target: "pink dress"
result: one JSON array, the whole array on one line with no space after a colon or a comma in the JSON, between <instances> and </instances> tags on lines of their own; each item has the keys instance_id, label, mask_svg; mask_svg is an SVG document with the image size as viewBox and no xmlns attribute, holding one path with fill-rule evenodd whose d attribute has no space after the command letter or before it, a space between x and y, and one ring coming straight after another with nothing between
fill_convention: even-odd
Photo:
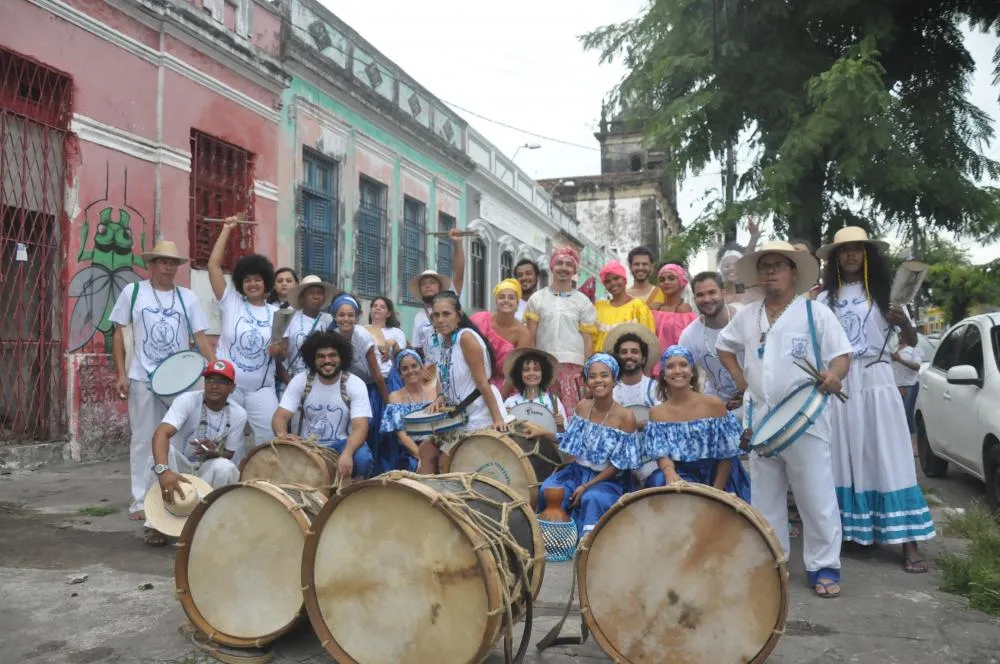
<instances>
[{"instance_id":1,"label":"pink dress","mask_svg":"<svg viewBox=\"0 0 1000 664\"><path fill-rule=\"evenodd\" d=\"M504 382L503 367L506 356L515 349L515 345L503 337L493 328L491 312L483 311L470 315L470 320L484 338L488 340L494 351L494 363L492 369L492 375L489 382L500 389Z\"/></svg>"},{"instance_id":2,"label":"pink dress","mask_svg":"<svg viewBox=\"0 0 1000 664\"><path fill-rule=\"evenodd\" d=\"M697 312L672 312L652 311L655 325L655 331L663 349L678 343L682 332L688 325L698 317ZM660 366L658 362L653 371L653 375L658 375L660 371Z\"/></svg>"}]
</instances>

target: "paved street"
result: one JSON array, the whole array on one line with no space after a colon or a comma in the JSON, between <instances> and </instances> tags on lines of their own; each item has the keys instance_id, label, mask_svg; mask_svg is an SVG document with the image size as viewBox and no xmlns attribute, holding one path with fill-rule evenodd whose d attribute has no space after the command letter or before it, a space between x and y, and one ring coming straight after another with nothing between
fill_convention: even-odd
<instances>
[{"instance_id":1,"label":"paved street","mask_svg":"<svg viewBox=\"0 0 1000 664\"><path fill-rule=\"evenodd\" d=\"M62 467L30 472L18 471L0 476L0 598L0 634L3 640L0 663L87 664L101 662L143 662L187 664L215 661L202 655L176 632L185 618L173 596L173 549L150 549L140 542L140 527L126 519L127 462L121 461ZM793 554L790 611L786 634L769 661L778 664L837 663L1000 664L1000 621L968 609L963 599L939 592L936 575L906 575L899 570L897 550L846 554L844 593L838 601L814 598L805 585L798 553ZM536 642L557 619L569 590L571 571L567 563L548 565L532 637ZM330 661L306 625L276 645L275 663ZM529 662L591 662L608 661L592 641L581 647L552 649L541 655L530 649ZM957 478L935 482L938 495L975 495L976 485ZM115 506L121 512L105 517L78 517L80 507ZM959 541L941 538L925 548L930 556L962 545ZM88 574L84 583L69 584L67 577ZM504 660L497 652L487 662L498 664Z\"/></svg>"}]
</instances>

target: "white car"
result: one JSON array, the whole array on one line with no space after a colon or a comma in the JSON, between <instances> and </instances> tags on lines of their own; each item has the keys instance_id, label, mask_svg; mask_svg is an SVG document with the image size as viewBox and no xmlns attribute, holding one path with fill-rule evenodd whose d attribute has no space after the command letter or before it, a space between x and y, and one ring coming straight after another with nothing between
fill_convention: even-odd
<instances>
[{"instance_id":1,"label":"white car","mask_svg":"<svg viewBox=\"0 0 1000 664\"><path fill-rule=\"evenodd\" d=\"M928 477L944 477L950 463L986 483L986 502L994 509L1000 508L1000 314L984 314L965 319L948 330L936 348L930 364L921 371L915 414L920 465Z\"/></svg>"}]
</instances>

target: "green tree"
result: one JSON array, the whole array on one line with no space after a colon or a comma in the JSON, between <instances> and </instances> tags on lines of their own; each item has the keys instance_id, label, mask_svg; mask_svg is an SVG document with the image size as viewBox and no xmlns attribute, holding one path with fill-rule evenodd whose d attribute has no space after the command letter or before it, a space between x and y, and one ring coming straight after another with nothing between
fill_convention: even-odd
<instances>
[{"instance_id":1,"label":"green tree","mask_svg":"<svg viewBox=\"0 0 1000 664\"><path fill-rule=\"evenodd\" d=\"M931 266L925 280L923 289L928 295L928 301L942 309L949 324L953 324L968 316L971 308L977 305L1000 306L1000 260L996 260L991 263L983 265L976 265L949 263L938 263Z\"/></svg>"},{"instance_id":2,"label":"green tree","mask_svg":"<svg viewBox=\"0 0 1000 664\"><path fill-rule=\"evenodd\" d=\"M700 172L713 160L722 163L727 145L748 134L752 160L738 171L738 201L717 205L688 228L707 225L714 231L731 228L745 216L773 214L779 231L808 238L816 245L846 223L873 230L929 228L988 240L1000 236L1000 189L979 185L984 179L1000 177L1000 164L982 155L979 147L994 137L989 117L965 98L975 65L963 43L962 26L1000 33L1000 4L994 0L827 0L819 3L778 0L652 0L645 14L631 21L601 28L582 37L585 48L599 50L602 61L621 60L629 72L611 94L611 104L643 118L651 145L671 155L671 167L677 175ZM1000 48L995 70L1000 77ZM709 233L693 231L703 240Z\"/></svg>"}]
</instances>

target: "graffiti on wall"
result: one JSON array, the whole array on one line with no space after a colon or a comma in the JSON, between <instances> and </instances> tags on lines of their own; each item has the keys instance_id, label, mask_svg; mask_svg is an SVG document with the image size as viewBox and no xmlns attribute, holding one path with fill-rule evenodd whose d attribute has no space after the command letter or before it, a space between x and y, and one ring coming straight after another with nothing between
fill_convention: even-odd
<instances>
[{"instance_id":1,"label":"graffiti on wall","mask_svg":"<svg viewBox=\"0 0 1000 664\"><path fill-rule=\"evenodd\" d=\"M105 189L103 198L91 202L84 208L80 239L80 249L77 259L81 265L69 284L68 295L76 299L70 319L68 348L70 352L83 348L99 331L103 336L104 352L111 353L113 326L109 318L117 298L126 286L142 279L132 268L146 268L140 254L145 250L145 217L128 203L128 171L124 170L121 200L110 200L110 164L106 169ZM138 248L135 247L135 233L139 234Z\"/></svg>"}]
</instances>

